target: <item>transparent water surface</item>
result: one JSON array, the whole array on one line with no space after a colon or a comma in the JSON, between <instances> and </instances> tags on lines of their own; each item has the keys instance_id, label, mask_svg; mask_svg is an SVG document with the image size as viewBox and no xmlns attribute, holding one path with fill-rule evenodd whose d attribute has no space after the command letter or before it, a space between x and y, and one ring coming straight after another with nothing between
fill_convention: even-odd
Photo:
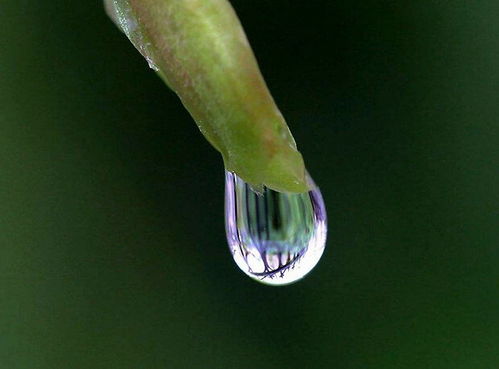
<instances>
[{"instance_id":1,"label":"transparent water surface","mask_svg":"<svg viewBox=\"0 0 499 369\"><path fill-rule=\"evenodd\" d=\"M282 285L292 283L302 278L313 269L320 259L324 251L327 231L327 220L325 208L321 193L309 177L313 190L299 194L281 193L264 187L263 193L257 193L245 182L239 177L233 173L226 171L225 194L225 217L227 238L230 250L236 263L242 271L252 278L264 283L274 285Z\"/></svg>"}]
</instances>

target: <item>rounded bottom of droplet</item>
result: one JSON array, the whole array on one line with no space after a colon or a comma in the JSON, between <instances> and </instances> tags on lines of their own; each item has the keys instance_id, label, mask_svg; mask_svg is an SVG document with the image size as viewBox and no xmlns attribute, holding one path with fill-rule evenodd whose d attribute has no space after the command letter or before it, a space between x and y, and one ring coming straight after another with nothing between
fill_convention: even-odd
<instances>
[{"instance_id":1,"label":"rounded bottom of droplet","mask_svg":"<svg viewBox=\"0 0 499 369\"><path fill-rule=\"evenodd\" d=\"M267 257L267 263L269 266L269 270L260 273L252 272L258 268L258 264L262 264L261 258L258 255L243 257L239 249L241 245L234 245L231 247L234 260L240 269L251 278L263 284L274 286L282 286L294 283L305 277L318 263L322 256L325 249L324 247L320 247L304 250L303 254L297 256L293 255L276 255L273 257Z\"/></svg>"}]
</instances>

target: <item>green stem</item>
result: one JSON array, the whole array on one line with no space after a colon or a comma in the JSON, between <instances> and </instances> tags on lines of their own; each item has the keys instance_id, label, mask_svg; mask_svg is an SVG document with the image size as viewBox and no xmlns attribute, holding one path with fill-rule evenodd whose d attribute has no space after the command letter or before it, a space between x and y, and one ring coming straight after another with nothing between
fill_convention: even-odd
<instances>
[{"instance_id":1,"label":"green stem","mask_svg":"<svg viewBox=\"0 0 499 369\"><path fill-rule=\"evenodd\" d=\"M222 154L226 169L234 172L247 182L257 187L264 185L277 191L290 192L303 192L309 189L306 179L305 168L301 154L297 151L295 142L262 77L253 53L237 17L227 0L105 0L108 11L135 46L139 50L172 90L176 92L208 141Z\"/></svg>"}]
</instances>

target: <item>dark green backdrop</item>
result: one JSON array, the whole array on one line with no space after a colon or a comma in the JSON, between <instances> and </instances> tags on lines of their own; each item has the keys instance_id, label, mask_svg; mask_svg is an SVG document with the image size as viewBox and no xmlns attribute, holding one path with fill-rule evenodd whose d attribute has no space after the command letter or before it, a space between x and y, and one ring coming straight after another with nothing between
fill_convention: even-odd
<instances>
[{"instance_id":1,"label":"dark green backdrop","mask_svg":"<svg viewBox=\"0 0 499 369\"><path fill-rule=\"evenodd\" d=\"M490 369L499 368L499 193L498 189L499 135L499 1L355 1L233 0L270 87L327 202L330 226L327 250L319 266L304 281L285 288L270 288L253 282L236 269L225 244L223 217L223 167L219 155L206 143L179 102L104 15L100 1L34 0L1 0L0 5L0 369L279 368L397 369L401 368Z\"/></svg>"}]
</instances>

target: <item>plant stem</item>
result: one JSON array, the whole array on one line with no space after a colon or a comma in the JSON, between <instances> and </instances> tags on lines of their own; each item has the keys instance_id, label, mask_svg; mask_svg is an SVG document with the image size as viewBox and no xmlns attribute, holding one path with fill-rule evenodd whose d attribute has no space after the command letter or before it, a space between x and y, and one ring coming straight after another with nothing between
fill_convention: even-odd
<instances>
[{"instance_id":1,"label":"plant stem","mask_svg":"<svg viewBox=\"0 0 499 369\"><path fill-rule=\"evenodd\" d=\"M256 187L264 185L275 190L285 192L303 192L309 189L306 179L304 162L286 123L271 95L260 72L253 53L234 10L227 0L106 0L106 6L114 19L132 42L172 90L176 92L208 141L222 154L226 169L235 173L247 182Z\"/></svg>"}]
</instances>

